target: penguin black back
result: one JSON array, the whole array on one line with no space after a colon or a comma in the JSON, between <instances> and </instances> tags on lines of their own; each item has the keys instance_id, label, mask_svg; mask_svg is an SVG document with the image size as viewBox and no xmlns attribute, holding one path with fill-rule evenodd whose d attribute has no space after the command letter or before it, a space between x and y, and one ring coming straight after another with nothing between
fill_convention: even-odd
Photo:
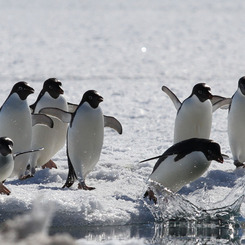
<instances>
[{"instance_id":1,"label":"penguin black back","mask_svg":"<svg viewBox=\"0 0 245 245\"><path fill-rule=\"evenodd\" d=\"M161 162L165 160L168 156L175 155L174 161L177 161L183 158L190 153L199 151L203 153L207 159L208 161L215 160L219 162L223 162L223 158L221 152L220 145L217 143L211 140L207 139L196 138L192 138L180 142L175 144L169 148L160 156L153 169L153 173L161 163Z\"/></svg>"}]
</instances>

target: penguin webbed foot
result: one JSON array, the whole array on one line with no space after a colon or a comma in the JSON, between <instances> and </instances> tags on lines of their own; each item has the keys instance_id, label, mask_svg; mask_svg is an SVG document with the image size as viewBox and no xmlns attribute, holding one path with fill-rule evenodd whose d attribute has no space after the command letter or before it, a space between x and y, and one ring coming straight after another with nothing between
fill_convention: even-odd
<instances>
[{"instance_id":1,"label":"penguin webbed foot","mask_svg":"<svg viewBox=\"0 0 245 245\"><path fill-rule=\"evenodd\" d=\"M78 185L78 189L89 190L93 190L96 188L94 187L90 187L85 184L85 182L80 182Z\"/></svg>"},{"instance_id":2,"label":"penguin webbed foot","mask_svg":"<svg viewBox=\"0 0 245 245\"><path fill-rule=\"evenodd\" d=\"M149 188L148 189L145 193L144 196L144 198L148 197L150 201L153 201L155 205L156 203L157 205L157 199L153 191Z\"/></svg>"},{"instance_id":3,"label":"penguin webbed foot","mask_svg":"<svg viewBox=\"0 0 245 245\"><path fill-rule=\"evenodd\" d=\"M0 194L10 195L11 191L6 187L4 186L2 182L0 182Z\"/></svg>"},{"instance_id":4,"label":"penguin webbed foot","mask_svg":"<svg viewBox=\"0 0 245 245\"><path fill-rule=\"evenodd\" d=\"M57 165L50 159L49 161L42 166L42 169L49 168L50 169L54 168L57 169Z\"/></svg>"},{"instance_id":5,"label":"penguin webbed foot","mask_svg":"<svg viewBox=\"0 0 245 245\"><path fill-rule=\"evenodd\" d=\"M235 159L234 164L237 168L240 167L245 168L245 164L237 160L236 161Z\"/></svg>"},{"instance_id":6,"label":"penguin webbed foot","mask_svg":"<svg viewBox=\"0 0 245 245\"><path fill-rule=\"evenodd\" d=\"M32 174L27 174L25 175L21 176L20 175L19 180L24 180L34 177L34 175Z\"/></svg>"}]
</instances>

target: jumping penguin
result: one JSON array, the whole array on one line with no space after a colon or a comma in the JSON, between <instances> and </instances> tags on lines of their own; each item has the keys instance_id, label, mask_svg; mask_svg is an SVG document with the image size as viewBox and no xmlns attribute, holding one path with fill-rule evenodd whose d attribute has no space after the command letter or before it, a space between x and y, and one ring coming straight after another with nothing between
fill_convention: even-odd
<instances>
[{"instance_id":1,"label":"jumping penguin","mask_svg":"<svg viewBox=\"0 0 245 245\"><path fill-rule=\"evenodd\" d=\"M230 148L233 156L234 164L237 167L245 166L244 164L245 160L245 109L244 111L245 105L245 77L241 77L238 82L238 86L237 90L232 97L232 99L230 107L228 113L228 135Z\"/></svg>"},{"instance_id":2,"label":"jumping penguin","mask_svg":"<svg viewBox=\"0 0 245 245\"><path fill-rule=\"evenodd\" d=\"M180 142L175 144L165 151L162 155L145 160L140 162L150 161L148 160L158 159L149 178L151 180L161 184L166 188L173 192L177 192L184 186L192 182L202 176L206 171L209 167L212 160L222 163L224 158L226 155L221 154L220 144L208 139L195 138L191 138ZM144 197L149 196L156 204L156 198L154 195L153 191L149 189L146 193Z\"/></svg>"},{"instance_id":3,"label":"jumping penguin","mask_svg":"<svg viewBox=\"0 0 245 245\"><path fill-rule=\"evenodd\" d=\"M191 95L181 103L175 94L165 86L162 87L162 90L170 97L174 104L177 111L175 122L174 135L174 144L184 140L191 138L208 138L210 137L212 122L212 113L220 107L225 108L230 102L230 98L225 98L220 96L212 95L210 91L210 87L203 83L197 83L193 88Z\"/></svg>"}]
</instances>

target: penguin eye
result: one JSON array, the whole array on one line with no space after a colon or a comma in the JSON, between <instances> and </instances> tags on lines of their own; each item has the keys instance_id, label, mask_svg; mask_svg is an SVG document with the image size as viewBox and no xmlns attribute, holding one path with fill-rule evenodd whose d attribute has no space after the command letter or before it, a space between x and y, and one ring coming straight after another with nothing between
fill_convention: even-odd
<instances>
[{"instance_id":1,"label":"penguin eye","mask_svg":"<svg viewBox=\"0 0 245 245\"><path fill-rule=\"evenodd\" d=\"M212 150L208 150L208 154L211 155L212 155Z\"/></svg>"},{"instance_id":2,"label":"penguin eye","mask_svg":"<svg viewBox=\"0 0 245 245\"><path fill-rule=\"evenodd\" d=\"M49 84L49 89L52 90L54 88L50 85Z\"/></svg>"},{"instance_id":3,"label":"penguin eye","mask_svg":"<svg viewBox=\"0 0 245 245\"><path fill-rule=\"evenodd\" d=\"M202 90L198 90L198 92L200 95L204 93L203 92Z\"/></svg>"},{"instance_id":4,"label":"penguin eye","mask_svg":"<svg viewBox=\"0 0 245 245\"><path fill-rule=\"evenodd\" d=\"M92 100L94 98L91 96L89 96L89 100Z\"/></svg>"},{"instance_id":5,"label":"penguin eye","mask_svg":"<svg viewBox=\"0 0 245 245\"><path fill-rule=\"evenodd\" d=\"M21 91L23 90L23 87L18 87L18 90Z\"/></svg>"}]
</instances>

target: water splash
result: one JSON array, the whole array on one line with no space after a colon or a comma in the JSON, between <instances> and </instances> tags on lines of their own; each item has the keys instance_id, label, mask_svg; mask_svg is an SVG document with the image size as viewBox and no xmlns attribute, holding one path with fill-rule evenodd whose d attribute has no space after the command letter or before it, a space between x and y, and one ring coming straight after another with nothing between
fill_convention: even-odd
<instances>
[{"instance_id":1,"label":"water splash","mask_svg":"<svg viewBox=\"0 0 245 245\"><path fill-rule=\"evenodd\" d=\"M196 204L188 200L188 196L184 198L181 194L174 193L168 190L161 185L157 183L150 181L150 189L154 192L157 199L157 204L155 205L151 202L149 200L145 200L145 203L152 213L156 221L159 222L173 220L200 221L211 221L215 223L220 224L232 222L237 222L238 216L241 220L240 208L245 196L245 177L241 177L243 178L238 179L237 184L232 188L230 190L223 200L213 203L209 202L205 204L205 202ZM199 196L204 194L202 192L207 190L200 190Z\"/></svg>"}]
</instances>

